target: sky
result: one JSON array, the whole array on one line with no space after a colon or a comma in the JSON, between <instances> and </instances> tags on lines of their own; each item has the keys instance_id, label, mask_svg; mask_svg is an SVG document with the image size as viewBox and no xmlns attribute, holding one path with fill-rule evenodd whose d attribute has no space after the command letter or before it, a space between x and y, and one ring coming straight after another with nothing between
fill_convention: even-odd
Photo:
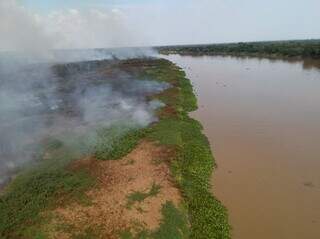
<instances>
[{"instance_id":1,"label":"sky","mask_svg":"<svg viewBox=\"0 0 320 239\"><path fill-rule=\"evenodd\" d=\"M0 2L15 2L16 7L35 20L37 27L42 27L44 32L55 43L54 48L87 47L102 47L146 45L166 45L212 43L275 40L302 39L311 39L320 38L320 0L186 0L15 0L0 0ZM0 13L0 22L2 17Z\"/></svg>"}]
</instances>

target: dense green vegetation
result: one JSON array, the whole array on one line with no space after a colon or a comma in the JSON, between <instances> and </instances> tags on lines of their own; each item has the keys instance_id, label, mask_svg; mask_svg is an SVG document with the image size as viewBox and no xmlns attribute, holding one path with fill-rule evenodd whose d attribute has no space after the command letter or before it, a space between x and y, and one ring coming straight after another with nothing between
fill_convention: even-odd
<instances>
[{"instance_id":1,"label":"dense green vegetation","mask_svg":"<svg viewBox=\"0 0 320 239\"><path fill-rule=\"evenodd\" d=\"M112 127L102 129L98 131L98 138L97 143L95 147L95 155L97 159L102 160L111 160L118 159L124 156L130 152L137 144L140 139L145 136L146 130L144 129L135 128L125 127L126 125L119 124Z\"/></svg>"},{"instance_id":2,"label":"dense green vegetation","mask_svg":"<svg viewBox=\"0 0 320 239\"><path fill-rule=\"evenodd\" d=\"M246 42L232 43L220 44L202 45L176 46L160 47L158 48L161 53L165 54L176 53L174 54L197 55L227 55L246 56L269 57L275 58L279 57L290 58L305 58L320 59L320 40L297 40L293 41L280 41L258 42Z\"/></svg>"},{"instance_id":3,"label":"dense green vegetation","mask_svg":"<svg viewBox=\"0 0 320 239\"><path fill-rule=\"evenodd\" d=\"M85 168L77 169L71 167L72 162L79 159L85 155L92 154L98 159L103 160L118 159L127 154L136 146L141 138L147 138L173 149L173 158L169 163L176 182L182 193L184 199L181 208L176 208L171 202L167 202L162 209L163 218L158 230L151 232L144 229L138 234L133 236L130 231L121 233L121 238L182 239L186 238L199 239L230 239L230 227L228 223L227 212L221 203L211 194L209 181L215 164L208 141L202 131L202 127L199 122L190 118L188 113L197 109L197 102L190 81L185 77L185 73L168 61L164 60L149 59L138 63L139 76L143 79L153 79L170 83L173 87L149 98L159 99L167 105L158 111L159 121L144 130L121 125L112 125L111 127L98 129L97 133L98 137L91 142L90 135L78 137L67 137L63 141L52 139L46 141L38 156L40 163L36 166L20 174L9 186L0 198L0 238L46 238L45 234L41 233L41 225L45 224L47 219L41 212L71 200L86 202L84 191L95 185L95 178ZM135 192L127 197L130 204L157 194L159 190L156 184L147 192ZM83 233L77 234L74 238L99 238L99 233L93 229L89 229Z\"/></svg>"},{"instance_id":4,"label":"dense green vegetation","mask_svg":"<svg viewBox=\"0 0 320 239\"><path fill-rule=\"evenodd\" d=\"M65 136L63 141L56 139L47 139L41 149L38 156L40 163L37 165L20 174L9 186L0 198L0 238L34 238L34 235L42 235L38 225L44 223L41 212L50 207L54 207L62 202L66 203L71 200L86 201L84 191L93 186L95 180L86 169L74 170L68 166L74 161L80 159L89 153L94 153L102 159L106 159L107 155L111 159L119 158L132 150L143 135L144 130L133 129L122 123L97 130L98 136L94 143L90 141L90 135L85 135L78 137Z\"/></svg>"},{"instance_id":5,"label":"dense green vegetation","mask_svg":"<svg viewBox=\"0 0 320 239\"><path fill-rule=\"evenodd\" d=\"M154 232L151 234L151 238L158 239L166 239L171 238L178 239L189 238L189 231L187 219L185 215L179 210L170 202L168 202L163 206L162 211L163 218L162 220L159 229Z\"/></svg>"},{"instance_id":6,"label":"dense green vegetation","mask_svg":"<svg viewBox=\"0 0 320 239\"><path fill-rule=\"evenodd\" d=\"M168 104L160 115L161 119L158 123L152 127L148 137L170 147L176 148L176 159L171 163L172 171L183 194L188 212L191 225L190 238L198 239L217 238L230 238L230 227L228 223L227 212L221 203L213 197L210 191L210 187L209 180L211 176L214 165L214 161L207 138L202 132L202 127L199 122L190 118L187 113L197 109L196 99L190 81L185 78L185 73L169 62L163 60L157 67L148 71L148 76L160 80L168 82L177 87L160 94L158 97Z\"/></svg>"},{"instance_id":7,"label":"dense green vegetation","mask_svg":"<svg viewBox=\"0 0 320 239\"><path fill-rule=\"evenodd\" d=\"M50 151L51 156L39 165L19 175L7 189L0 199L0 238L29 238L30 235L36 235L40 232L34 226L42 220L40 212L50 206L57 203L56 199L60 198L77 200L83 197L83 192L95 182L86 171L76 171L68 170L66 166L77 156L74 153L57 143L55 143L52 151Z\"/></svg>"},{"instance_id":8,"label":"dense green vegetation","mask_svg":"<svg viewBox=\"0 0 320 239\"><path fill-rule=\"evenodd\" d=\"M135 236L129 231L125 231L119 234L121 239L182 239L189 238L190 234L188 224L188 220L186 216L186 213L178 209L170 202L165 203L162 208L162 213L163 217L161 221L159 229L152 232L144 229L140 230Z\"/></svg>"}]
</instances>

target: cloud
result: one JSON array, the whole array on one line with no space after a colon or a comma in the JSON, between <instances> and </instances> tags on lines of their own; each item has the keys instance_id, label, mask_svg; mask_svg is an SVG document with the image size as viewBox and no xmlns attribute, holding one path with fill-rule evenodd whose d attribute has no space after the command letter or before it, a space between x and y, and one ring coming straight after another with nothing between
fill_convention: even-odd
<instances>
[{"instance_id":1,"label":"cloud","mask_svg":"<svg viewBox=\"0 0 320 239\"><path fill-rule=\"evenodd\" d=\"M85 10L70 9L68 10L56 11L42 18L42 22L47 28L47 33L56 37L55 48L92 48L115 47L131 46L134 41L133 37L129 30L126 26L125 21L126 19L118 9L104 10L93 9Z\"/></svg>"},{"instance_id":2,"label":"cloud","mask_svg":"<svg viewBox=\"0 0 320 239\"><path fill-rule=\"evenodd\" d=\"M30 54L42 54L47 49L51 47L53 43L53 39L44 32L43 26L39 22L37 16L31 13L21 6L17 5L14 0L4 0L0 2L0 50L15 50L24 51Z\"/></svg>"},{"instance_id":3,"label":"cloud","mask_svg":"<svg viewBox=\"0 0 320 239\"><path fill-rule=\"evenodd\" d=\"M306 0L306 2L285 0L280 1L272 0L265 2L259 2L252 0L235 1L231 0L181 0L171 1L167 0L151 1L127 1L99 4L95 1L88 4L64 4L72 8L56 10L48 13L36 14L31 12L17 4L15 0L0 0L0 49L14 48L26 50L32 50L34 45L44 48L94 48L175 44L192 44L220 42L265 40L308 38L316 38L320 36L319 24L314 21L318 16L319 0Z\"/></svg>"}]
</instances>

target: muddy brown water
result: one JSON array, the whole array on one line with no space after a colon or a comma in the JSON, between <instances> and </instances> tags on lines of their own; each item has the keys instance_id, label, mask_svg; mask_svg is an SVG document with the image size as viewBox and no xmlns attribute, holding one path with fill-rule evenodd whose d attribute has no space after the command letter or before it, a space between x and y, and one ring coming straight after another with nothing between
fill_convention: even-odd
<instances>
[{"instance_id":1,"label":"muddy brown water","mask_svg":"<svg viewBox=\"0 0 320 239\"><path fill-rule=\"evenodd\" d=\"M230 223L233 227L232 234L233 239L320 239L320 68L317 68L318 62L293 62L250 58L250 59L214 56L210 57L198 57L171 55L165 57L183 67L194 85L199 103L199 110L192 114L196 119L200 120L210 141L218 166L212 179L214 193L228 209Z\"/></svg>"}]
</instances>

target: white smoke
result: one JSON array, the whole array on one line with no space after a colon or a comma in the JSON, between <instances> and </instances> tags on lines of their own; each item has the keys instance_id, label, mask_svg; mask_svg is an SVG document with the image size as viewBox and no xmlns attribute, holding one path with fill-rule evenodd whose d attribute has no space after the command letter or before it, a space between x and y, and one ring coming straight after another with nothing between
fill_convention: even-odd
<instances>
[{"instance_id":1,"label":"white smoke","mask_svg":"<svg viewBox=\"0 0 320 239\"><path fill-rule=\"evenodd\" d=\"M80 10L76 9L61 10L51 12L45 15L36 14L18 4L15 0L0 0L0 50L12 50L26 52L28 55L33 54L41 56L48 53L46 51L53 49L76 49L130 47L142 42L143 34L135 29L134 31L128 28L129 20L121 10L117 9L84 9Z\"/></svg>"},{"instance_id":2,"label":"white smoke","mask_svg":"<svg viewBox=\"0 0 320 239\"><path fill-rule=\"evenodd\" d=\"M42 25L37 21L37 17L30 12L26 9L19 5L13 0L0 0L0 50L15 51L20 51L32 56L43 56L47 54L48 49L51 49L53 45L53 40L50 36L46 35Z\"/></svg>"},{"instance_id":3,"label":"white smoke","mask_svg":"<svg viewBox=\"0 0 320 239\"><path fill-rule=\"evenodd\" d=\"M0 0L0 185L6 181L15 171L31 162L34 158L34 147L45 137L70 133L77 133L97 127L104 126L123 121L128 121L136 127L143 127L155 120L154 110L162 105L158 102L146 102L145 96L165 89L169 86L158 82L138 80L121 72L109 77L97 71L99 67L109 66L110 61L100 61L107 59L121 59L139 57L152 53L151 49L139 48L131 48L135 43L133 35L127 27L126 17L119 10L113 9L64 10L53 12L47 15L38 15L23 7L14 0ZM79 62L76 64L65 64L67 62ZM115 49L98 49L96 48L113 48L119 47ZM135 36L141 36L136 31ZM62 62L65 65L56 65Z\"/></svg>"},{"instance_id":4,"label":"white smoke","mask_svg":"<svg viewBox=\"0 0 320 239\"><path fill-rule=\"evenodd\" d=\"M47 16L43 17L42 21L47 27L49 34L55 36L59 39L55 44L54 48L93 48L118 47L131 46L134 41L133 37L130 32L125 23L125 16L118 10L99 10L95 9L83 10L72 9L68 10L58 11L52 13Z\"/></svg>"},{"instance_id":5,"label":"white smoke","mask_svg":"<svg viewBox=\"0 0 320 239\"><path fill-rule=\"evenodd\" d=\"M122 124L135 128L144 127L157 120L153 112L164 104L158 101L147 101L146 97L160 92L168 88L168 84L150 80L142 80L118 69L114 69L115 61L95 61L55 65L40 63L17 68L11 67L9 69L2 67L0 62L0 185L6 182L15 171L33 161L35 152L34 148L46 137L52 137L60 139L65 142L64 137L68 135L81 134L87 132L94 132L98 128L109 127L114 124ZM104 73L104 69L113 69L113 73L109 75ZM91 133L91 142L98 136ZM10 61L7 57L6 64Z\"/></svg>"}]
</instances>

